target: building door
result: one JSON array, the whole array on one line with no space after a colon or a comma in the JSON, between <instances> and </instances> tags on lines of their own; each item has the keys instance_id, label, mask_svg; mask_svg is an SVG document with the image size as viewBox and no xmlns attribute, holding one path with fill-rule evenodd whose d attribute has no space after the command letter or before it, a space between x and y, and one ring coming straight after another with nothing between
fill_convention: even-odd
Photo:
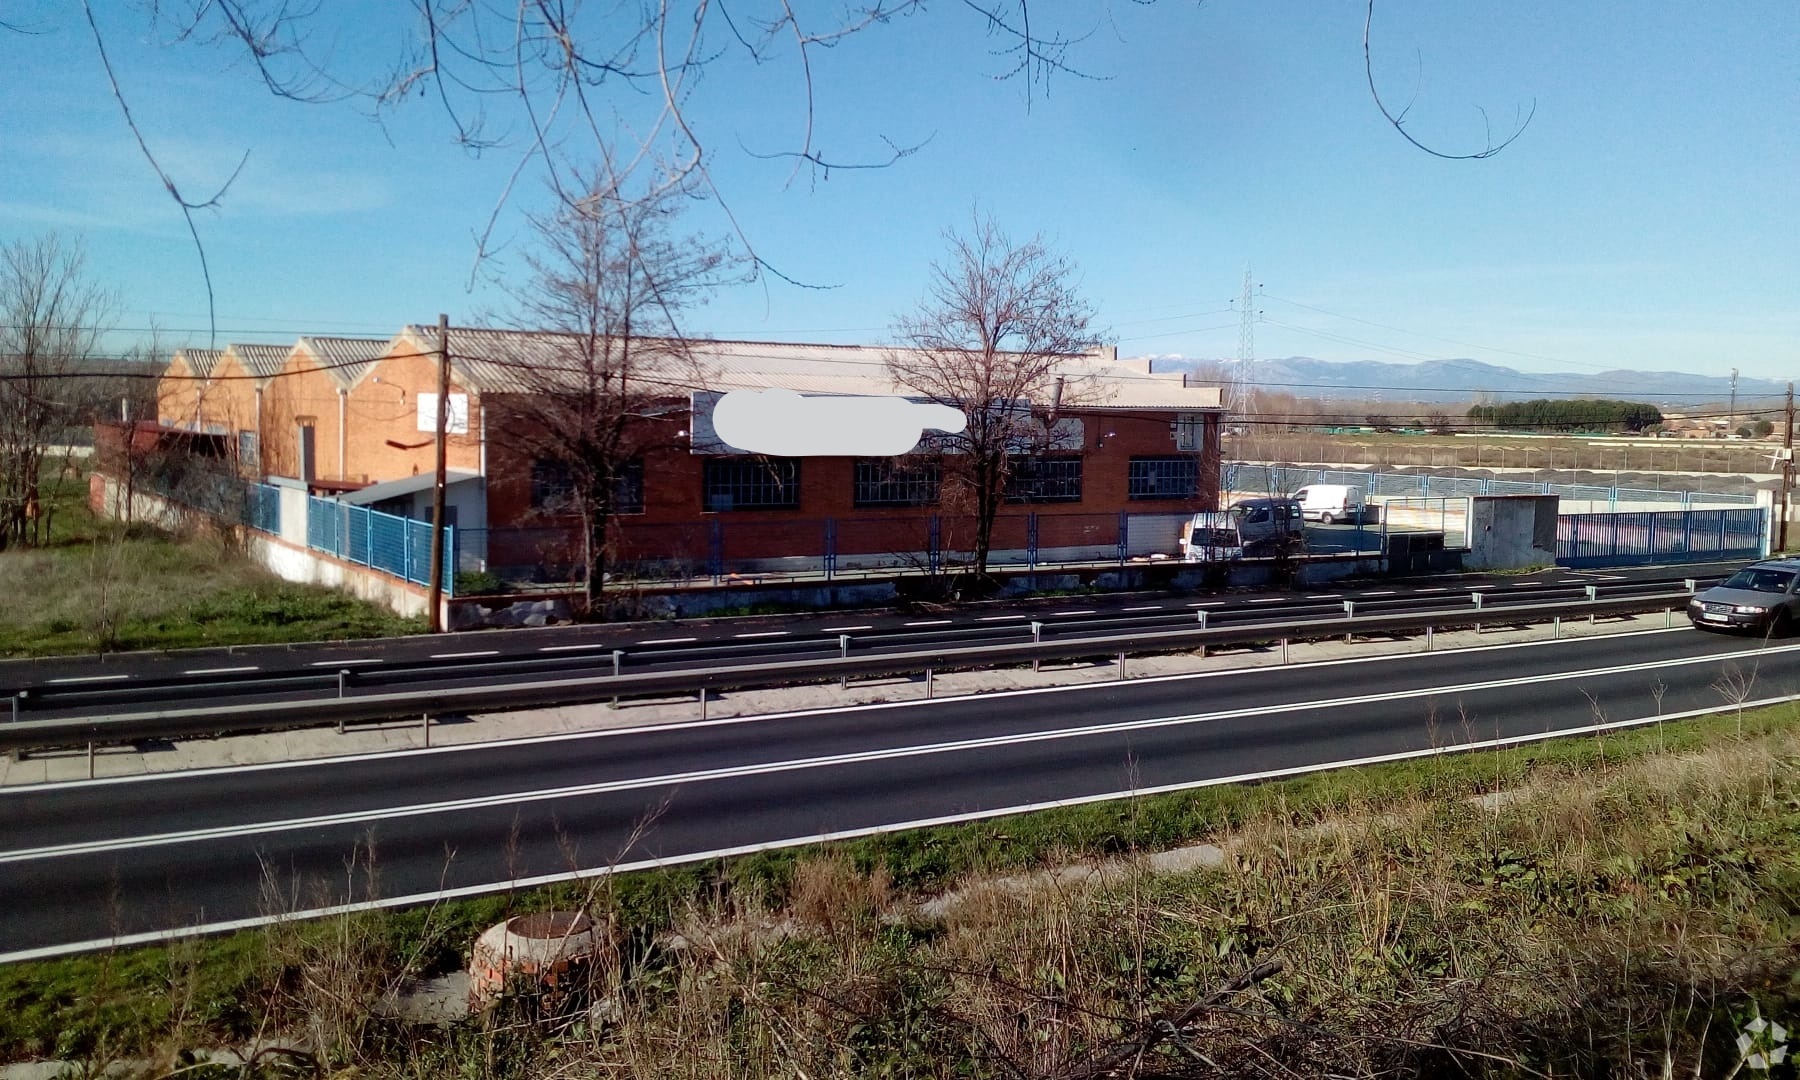
<instances>
[{"instance_id":1,"label":"building door","mask_svg":"<svg viewBox=\"0 0 1800 1080\"><path fill-rule=\"evenodd\" d=\"M316 444L316 429L311 423L300 423L297 428L297 459L299 479L309 483L315 478Z\"/></svg>"}]
</instances>

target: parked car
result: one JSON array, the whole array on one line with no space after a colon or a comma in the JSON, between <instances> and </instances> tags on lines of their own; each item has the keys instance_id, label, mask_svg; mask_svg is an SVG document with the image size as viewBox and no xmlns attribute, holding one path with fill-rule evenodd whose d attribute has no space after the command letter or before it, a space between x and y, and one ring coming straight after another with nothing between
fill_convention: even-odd
<instances>
[{"instance_id":1,"label":"parked car","mask_svg":"<svg viewBox=\"0 0 1800 1080\"><path fill-rule=\"evenodd\" d=\"M1364 521L1367 508L1364 501L1364 490L1360 486L1315 484L1300 488L1294 493L1293 499L1300 503L1304 518L1330 525L1340 521Z\"/></svg>"},{"instance_id":2,"label":"parked car","mask_svg":"<svg viewBox=\"0 0 1800 1080\"><path fill-rule=\"evenodd\" d=\"M1299 503L1291 498L1251 498L1237 501L1224 511L1196 513L1183 525L1180 541L1182 559L1189 561L1214 561L1245 556L1266 556L1298 551L1304 548L1304 521Z\"/></svg>"},{"instance_id":3,"label":"parked car","mask_svg":"<svg viewBox=\"0 0 1800 1080\"><path fill-rule=\"evenodd\" d=\"M1794 627L1800 608L1800 559L1782 558L1759 562L1738 570L1722 583L1700 592L1688 604L1688 615L1692 624L1699 628L1744 630L1772 634L1786 633Z\"/></svg>"}]
</instances>

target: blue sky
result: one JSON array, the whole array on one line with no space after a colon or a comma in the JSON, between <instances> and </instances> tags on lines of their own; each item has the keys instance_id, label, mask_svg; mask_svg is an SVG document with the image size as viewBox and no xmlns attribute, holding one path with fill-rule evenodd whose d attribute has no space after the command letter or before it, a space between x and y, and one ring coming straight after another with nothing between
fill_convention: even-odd
<instances>
[{"instance_id":1,"label":"blue sky","mask_svg":"<svg viewBox=\"0 0 1800 1080\"><path fill-rule=\"evenodd\" d=\"M921 149L888 169L815 174L745 152L793 148L805 121L799 71L789 50L755 66L728 51L688 98L726 204L761 257L811 289L769 278L724 292L690 318L692 330L727 337L874 343L921 292L945 228L966 222L977 205L1017 236L1041 233L1081 265L1083 285L1122 354L1226 358L1238 349L1237 296L1247 264L1261 286L1256 355L1401 361L1464 356L1532 371L1642 368L1792 378L1800 339L1800 6L1790 2L1679 4L1385 0L1376 7L1376 78L1419 139L1453 152L1480 149L1484 108L1498 133L1535 102L1536 117L1514 145L1487 161L1440 161L1411 147L1378 116L1363 80L1361 3L1336 0L1116 3L1033 5L1035 25L1084 36L1067 55L1079 72L1032 83L993 77L1011 64L968 7L941 3L813 54L816 146L836 160L879 159L886 139ZM355 107L277 101L229 49L168 43L135 3L94 0L120 79L149 142L189 194L208 193L250 154L221 208L200 215L225 341L286 341L303 332L383 335L446 310L458 322L505 315L529 237L522 215L547 203L538 171L528 168L498 222L499 254L474 268L475 240L518 160L507 147L474 157L452 145L443 111L416 96L375 123ZM0 241L56 229L86 242L93 274L120 294L118 348L155 320L167 344L205 344L206 296L187 230L124 127L78 6L44 0L7 17L41 34L0 33ZM406 24L376 22L361 4L324 3L314 37L340 71L372 73ZM723 228L719 206L691 214L693 229ZM627 94L610 102L629 123L643 103Z\"/></svg>"}]
</instances>

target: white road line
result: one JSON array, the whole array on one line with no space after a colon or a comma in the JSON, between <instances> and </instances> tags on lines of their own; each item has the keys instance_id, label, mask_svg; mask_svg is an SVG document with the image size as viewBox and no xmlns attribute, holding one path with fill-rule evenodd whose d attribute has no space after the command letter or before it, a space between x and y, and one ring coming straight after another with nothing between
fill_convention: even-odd
<instances>
[{"instance_id":1,"label":"white road line","mask_svg":"<svg viewBox=\"0 0 1800 1080\"><path fill-rule=\"evenodd\" d=\"M904 626L911 627L946 625L951 624L952 620L948 619L940 619L936 620L928 620L910 621L903 624Z\"/></svg>"},{"instance_id":2,"label":"white road line","mask_svg":"<svg viewBox=\"0 0 1800 1080\"><path fill-rule=\"evenodd\" d=\"M48 681L52 684L70 684L126 680L132 677L127 674L112 674L106 675L56 678Z\"/></svg>"},{"instance_id":3,"label":"white road line","mask_svg":"<svg viewBox=\"0 0 1800 1080\"><path fill-rule=\"evenodd\" d=\"M540 647L539 652L564 652L584 650L597 650L609 648L605 643L586 643L582 644L561 645Z\"/></svg>"},{"instance_id":4,"label":"white road line","mask_svg":"<svg viewBox=\"0 0 1800 1080\"><path fill-rule=\"evenodd\" d=\"M1528 581L1518 581L1516 582L1509 583L1511 587L1534 587L1539 583Z\"/></svg>"},{"instance_id":5,"label":"white road line","mask_svg":"<svg viewBox=\"0 0 1800 1080\"><path fill-rule=\"evenodd\" d=\"M0 953L0 964L32 961L108 949L118 949L261 927L276 922L323 918L365 911L417 906L491 894L501 889L529 889L605 875L705 862L761 852L843 841L873 835L972 822L1051 809L1211 787L1264 781L1324 771L1535 743L1559 737L1599 733L1717 713L1739 706L1726 705L1678 713L1613 721L1583 727L1456 744L1150 787L1129 789L895 823L709 850L689 854L582 868L537 876L233 920ZM1745 703L1746 708L1797 700L1798 695Z\"/></svg>"},{"instance_id":6,"label":"white road line","mask_svg":"<svg viewBox=\"0 0 1800 1080\"><path fill-rule=\"evenodd\" d=\"M429 658L434 659L449 659L472 658L499 655L499 650L483 650L437 654L431 654Z\"/></svg>"},{"instance_id":7,"label":"white road line","mask_svg":"<svg viewBox=\"0 0 1800 1080\"><path fill-rule=\"evenodd\" d=\"M357 665L378 664L384 661L379 658L352 658L350 659L315 661L309 666L320 667L339 667Z\"/></svg>"},{"instance_id":8,"label":"white road line","mask_svg":"<svg viewBox=\"0 0 1800 1080\"><path fill-rule=\"evenodd\" d=\"M1481 590L1498 588L1497 586L1492 584L1478 584L1467 587L1470 590Z\"/></svg>"},{"instance_id":9,"label":"white road line","mask_svg":"<svg viewBox=\"0 0 1800 1080\"><path fill-rule=\"evenodd\" d=\"M781 636L786 636L791 632L785 630L775 631L756 632L740 633L733 636L740 639L765 638Z\"/></svg>"},{"instance_id":10,"label":"white road line","mask_svg":"<svg viewBox=\"0 0 1800 1080\"><path fill-rule=\"evenodd\" d=\"M1387 596L1396 595L1396 591L1392 590L1378 590L1376 591L1364 591L1359 595L1368 597L1379 596Z\"/></svg>"},{"instance_id":11,"label":"white road line","mask_svg":"<svg viewBox=\"0 0 1800 1080\"><path fill-rule=\"evenodd\" d=\"M1053 616L1070 616L1091 615L1097 612L1093 609L1079 609L1077 610L1071 610L1054 612L1048 613Z\"/></svg>"},{"instance_id":12,"label":"white road line","mask_svg":"<svg viewBox=\"0 0 1800 1080\"><path fill-rule=\"evenodd\" d=\"M376 809L350 811L240 825L210 827L136 837L123 837L0 852L0 865L47 859L386 821L722 780L811 770L1187 726L1231 720L1424 698L1432 699L1521 686L1588 679L1719 661L1720 655L1705 655L1548 674L1538 674L1433 687L1424 687L1165 717L1154 717L777 761L516 792L507 792ZM1746 708L1800 699L1796 694L1743 703ZM1738 708L1734 703L1700 711L1715 712ZM1638 722L1673 719L1679 713Z\"/></svg>"},{"instance_id":13,"label":"white road line","mask_svg":"<svg viewBox=\"0 0 1800 1080\"><path fill-rule=\"evenodd\" d=\"M694 637L682 637L680 638L654 639L640 641L636 644L643 645L676 644L692 643L698 640Z\"/></svg>"},{"instance_id":14,"label":"white road line","mask_svg":"<svg viewBox=\"0 0 1800 1080\"><path fill-rule=\"evenodd\" d=\"M1015 620L1021 620L1029 617L1023 614L1009 614L1007 615L1001 615L981 617L978 621L985 622L991 622Z\"/></svg>"},{"instance_id":15,"label":"white road line","mask_svg":"<svg viewBox=\"0 0 1800 1080\"><path fill-rule=\"evenodd\" d=\"M1449 591L1449 587L1426 587L1413 590L1418 593L1428 593L1445 592Z\"/></svg>"},{"instance_id":16,"label":"white road line","mask_svg":"<svg viewBox=\"0 0 1800 1080\"><path fill-rule=\"evenodd\" d=\"M1272 603L1279 603L1283 602L1288 598L1280 597L1270 597L1268 598L1262 598L1252 599L1247 602L1252 603L1261 604Z\"/></svg>"},{"instance_id":17,"label":"white road line","mask_svg":"<svg viewBox=\"0 0 1800 1080\"><path fill-rule=\"evenodd\" d=\"M1124 607L1120 609L1123 612L1138 612L1163 610L1163 605L1149 605L1145 606L1138 606Z\"/></svg>"},{"instance_id":18,"label":"white road line","mask_svg":"<svg viewBox=\"0 0 1800 1080\"><path fill-rule=\"evenodd\" d=\"M0 786L0 802L10 795L55 790L157 782L190 777L336 766L374 760L392 761L401 756L432 756L565 741L579 741L836 715L856 711L934 708L968 700L966 695L930 699L918 698L872 704L836 705L700 720L679 720L628 727L617 727L354 754L331 757L231 765L171 772L150 772L92 779L50 781L42 784ZM1256 676L1272 669L1255 665L1151 676L1132 680L1133 685L1198 682ZM980 695L983 701L1043 695L1081 695L1110 689L1114 684L1085 682L994 691ZM1476 645L1432 655L1448 657L1503 651L1569 647L1571 639L1537 639ZM1289 669L1319 670L1417 659L1419 654L1372 654L1293 663ZM1775 647L1764 644L1751 650L1715 656L1720 659L1751 660L1769 655L1800 651L1800 643ZM1600 642L1623 637L1693 634L1692 628L1682 626L1629 632L1619 635L1578 640Z\"/></svg>"},{"instance_id":19,"label":"white road line","mask_svg":"<svg viewBox=\"0 0 1800 1080\"><path fill-rule=\"evenodd\" d=\"M841 633L859 631L865 631L874 629L873 625L860 625L858 626L830 627L819 628L821 633Z\"/></svg>"},{"instance_id":20,"label":"white road line","mask_svg":"<svg viewBox=\"0 0 1800 1080\"><path fill-rule=\"evenodd\" d=\"M220 667L211 668L189 669L183 671L183 675L198 675L221 674L251 672L259 670L257 666Z\"/></svg>"},{"instance_id":21,"label":"white road line","mask_svg":"<svg viewBox=\"0 0 1800 1080\"><path fill-rule=\"evenodd\" d=\"M1187 606L1194 607L1210 607L1223 606L1227 603L1223 601L1211 601L1207 602L1190 602Z\"/></svg>"},{"instance_id":22,"label":"white road line","mask_svg":"<svg viewBox=\"0 0 1800 1080\"><path fill-rule=\"evenodd\" d=\"M1338 599L1342 598L1342 594L1309 594L1304 598L1316 600L1333 599Z\"/></svg>"}]
</instances>

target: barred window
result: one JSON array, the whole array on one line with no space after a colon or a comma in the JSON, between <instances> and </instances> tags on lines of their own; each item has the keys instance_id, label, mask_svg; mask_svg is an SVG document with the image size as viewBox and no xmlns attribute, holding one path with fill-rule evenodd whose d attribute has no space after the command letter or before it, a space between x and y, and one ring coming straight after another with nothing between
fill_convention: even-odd
<instances>
[{"instance_id":1,"label":"barred window","mask_svg":"<svg viewBox=\"0 0 1800 1080\"><path fill-rule=\"evenodd\" d=\"M1081 500L1083 459L1079 457L1021 457L1010 459L1010 474L1006 484L1005 501L1016 503L1039 503L1076 502Z\"/></svg>"},{"instance_id":2,"label":"barred window","mask_svg":"<svg viewBox=\"0 0 1800 1080\"><path fill-rule=\"evenodd\" d=\"M886 458L862 458L855 461L853 505L857 507L899 507L936 505L939 500L941 473L939 463L932 461L905 462Z\"/></svg>"},{"instance_id":3,"label":"barred window","mask_svg":"<svg viewBox=\"0 0 1800 1080\"><path fill-rule=\"evenodd\" d=\"M566 462L540 458L532 463L530 505L533 510L555 513L572 512L575 508L573 473ZM644 469L642 460L634 459L619 463L615 474L612 512L618 514L638 514L644 512Z\"/></svg>"},{"instance_id":4,"label":"barred window","mask_svg":"<svg viewBox=\"0 0 1800 1080\"><path fill-rule=\"evenodd\" d=\"M257 433L253 431L239 431L238 436L238 454L241 464L251 468L258 468L260 465Z\"/></svg>"},{"instance_id":5,"label":"barred window","mask_svg":"<svg viewBox=\"0 0 1800 1080\"><path fill-rule=\"evenodd\" d=\"M534 510L550 512L566 512L572 510L574 487L572 474L566 462L539 458L533 462L531 468L530 508Z\"/></svg>"},{"instance_id":6,"label":"barred window","mask_svg":"<svg viewBox=\"0 0 1800 1080\"><path fill-rule=\"evenodd\" d=\"M1190 499L1198 494L1200 473L1197 459L1193 456L1175 456L1171 457L1134 457L1129 461L1128 498L1133 500L1148 499Z\"/></svg>"},{"instance_id":7,"label":"barred window","mask_svg":"<svg viewBox=\"0 0 1800 1080\"><path fill-rule=\"evenodd\" d=\"M776 458L742 459L725 458L706 460L703 480L704 508L708 513L750 509L794 509L800 506L799 489L800 461L793 458Z\"/></svg>"}]
</instances>

